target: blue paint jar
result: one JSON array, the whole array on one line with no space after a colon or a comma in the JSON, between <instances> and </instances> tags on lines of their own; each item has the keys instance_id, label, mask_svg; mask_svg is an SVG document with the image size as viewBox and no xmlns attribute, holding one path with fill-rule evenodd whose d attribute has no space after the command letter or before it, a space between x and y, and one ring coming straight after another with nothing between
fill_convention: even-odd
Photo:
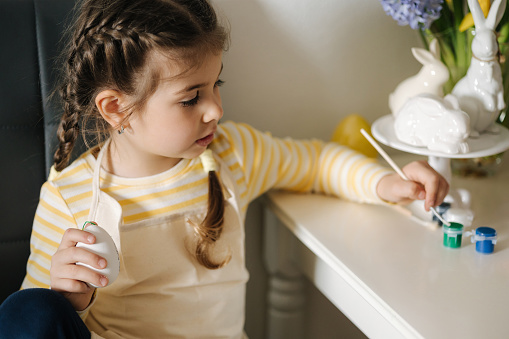
<instances>
[{"instance_id":1,"label":"blue paint jar","mask_svg":"<svg viewBox=\"0 0 509 339\"><path fill-rule=\"evenodd\" d=\"M494 245L496 244L497 240L497 234L495 229L488 227L479 227L472 236L471 241L476 243L476 251L480 253L488 254L493 253L494 249Z\"/></svg>"}]
</instances>

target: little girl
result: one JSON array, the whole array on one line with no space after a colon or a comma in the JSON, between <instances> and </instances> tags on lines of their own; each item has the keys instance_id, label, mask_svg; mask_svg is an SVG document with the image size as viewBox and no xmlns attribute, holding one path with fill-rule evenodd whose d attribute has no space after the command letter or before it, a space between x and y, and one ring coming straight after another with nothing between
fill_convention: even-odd
<instances>
[{"instance_id":1,"label":"little girl","mask_svg":"<svg viewBox=\"0 0 509 339\"><path fill-rule=\"evenodd\" d=\"M219 23L208 0L84 0L67 50L61 93L64 109L58 133L60 143L49 180L43 185L33 227L30 256L22 289L7 300L0 311L0 331L8 337L15 337L23 332L29 337L74 338L163 338L176 337L243 338L245 284L248 278L244 260L244 218L249 202L273 188L305 192L319 192L361 202L378 203L425 199L425 209L440 204L448 191L447 182L424 162L413 162L403 169L411 181L402 181L398 175L350 149L330 143L275 138L246 125L227 122L217 125L223 114L219 90L223 51L227 49L228 33ZM103 258L75 245L79 242L93 244L96 237L80 228L87 221L95 221L110 234L117 246L120 257L120 275L111 285L105 276L77 263L81 262L99 269L109 264ZM96 132L95 146L68 165L73 146L80 132Z\"/></svg>"}]
</instances>

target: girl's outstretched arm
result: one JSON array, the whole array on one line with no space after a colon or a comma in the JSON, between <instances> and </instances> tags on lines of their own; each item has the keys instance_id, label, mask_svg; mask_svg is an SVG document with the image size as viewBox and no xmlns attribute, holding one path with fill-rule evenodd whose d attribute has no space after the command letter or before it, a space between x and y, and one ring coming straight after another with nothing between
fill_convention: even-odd
<instances>
[{"instance_id":1,"label":"girl's outstretched arm","mask_svg":"<svg viewBox=\"0 0 509 339\"><path fill-rule=\"evenodd\" d=\"M247 125L227 122L220 125L218 141L215 146L217 153L223 154L226 161L231 165L240 186L240 194L250 201L272 188L301 192L318 192L343 198L347 200L365 203L384 203L383 199L378 196L376 189L379 180L389 174L394 173L391 169L381 165L373 158L369 158L347 147L331 142L327 143L319 140L298 140L287 138L282 139L274 137L269 133L263 133Z\"/></svg>"},{"instance_id":2,"label":"girl's outstretched arm","mask_svg":"<svg viewBox=\"0 0 509 339\"><path fill-rule=\"evenodd\" d=\"M430 166L425 160L412 162L401 169L409 179L407 182L396 173L383 177L379 182L377 188L377 192L380 198L387 201L397 203L405 203L414 200L425 200L425 208L428 212L430 208L436 206L442 203L449 190L449 185L445 179Z\"/></svg>"},{"instance_id":3,"label":"girl's outstretched arm","mask_svg":"<svg viewBox=\"0 0 509 339\"><path fill-rule=\"evenodd\" d=\"M327 143L317 140L300 140L275 138L268 133L263 133L247 125L227 122L220 125L220 141L215 145L218 153L224 154L227 162L242 174L236 174L241 184L245 183L247 187L241 187L241 194L251 201L271 188L305 192L312 191L337 196L352 201L367 203L381 203L385 202L402 203L417 199L426 199L425 203L426 209L441 203L448 191L448 183L424 161L410 163L403 170L410 181L404 181L391 169L380 164L376 159L367 157L347 147L332 143ZM234 162L241 165L233 166Z\"/></svg>"}]
</instances>

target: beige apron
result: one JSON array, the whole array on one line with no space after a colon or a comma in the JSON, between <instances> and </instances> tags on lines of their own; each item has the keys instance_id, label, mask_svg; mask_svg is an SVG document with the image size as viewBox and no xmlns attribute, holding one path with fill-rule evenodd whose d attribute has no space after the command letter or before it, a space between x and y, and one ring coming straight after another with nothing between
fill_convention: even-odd
<instances>
[{"instance_id":1,"label":"beige apron","mask_svg":"<svg viewBox=\"0 0 509 339\"><path fill-rule=\"evenodd\" d=\"M120 274L112 285L97 290L97 297L86 320L89 329L104 338L243 338L245 287L248 276L245 266L244 249L244 231L235 188L229 168L219 158L221 178L225 191L226 204L224 230L214 250L219 259L231 254L231 261L222 268L215 270L207 269L199 264L187 248L194 248L192 222L199 223L205 215L206 207L184 213L146 220L126 225L122 224L122 209L118 202L100 189L100 172L103 155L108 146L108 141L99 153L93 176L93 201L88 220L94 220L111 235L119 251L120 261Z\"/></svg>"}]
</instances>

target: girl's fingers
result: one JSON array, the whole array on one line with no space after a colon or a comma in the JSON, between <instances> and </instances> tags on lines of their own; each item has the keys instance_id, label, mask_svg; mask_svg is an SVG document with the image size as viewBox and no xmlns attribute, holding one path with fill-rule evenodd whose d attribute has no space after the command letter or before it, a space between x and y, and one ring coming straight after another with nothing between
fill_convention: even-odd
<instances>
[{"instance_id":1,"label":"girl's fingers","mask_svg":"<svg viewBox=\"0 0 509 339\"><path fill-rule=\"evenodd\" d=\"M79 262L97 269L104 269L107 265L106 260L100 256L83 248L73 246L68 248L60 249L53 255L50 270L51 283L52 289L73 293L86 293L88 286L85 282L90 283L96 286L105 286L109 283L106 277L88 267L75 264Z\"/></svg>"},{"instance_id":2,"label":"girl's fingers","mask_svg":"<svg viewBox=\"0 0 509 339\"><path fill-rule=\"evenodd\" d=\"M97 286L106 286L108 282L108 278L88 267L75 263L78 262L96 268L102 268L106 267L106 261L99 256L84 249L78 248L72 248L59 252L60 256L54 254L50 270L51 283L52 289L74 293L85 293L87 290L85 283L90 283Z\"/></svg>"},{"instance_id":3,"label":"girl's fingers","mask_svg":"<svg viewBox=\"0 0 509 339\"><path fill-rule=\"evenodd\" d=\"M107 265L107 261L102 257L98 255L83 248L75 247L71 247L60 251L54 254L52 262L56 265L73 265L78 262L83 263L98 269L104 269Z\"/></svg>"},{"instance_id":4,"label":"girl's fingers","mask_svg":"<svg viewBox=\"0 0 509 339\"><path fill-rule=\"evenodd\" d=\"M425 200L425 211L429 211L430 207L436 206L437 196L439 189L438 184L439 186L439 181L437 180L438 181L434 181L431 183L427 183L425 186L426 195Z\"/></svg>"},{"instance_id":5,"label":"girl's fingers","mask_svg":"<svg viewBox=\"0 0 509 339\"><path fill-rule=\"evenodd\" d=\"M108 279L100 273L96 272L89 268L81 265L67 265L59 272L62 277L57 277L57 281L55 281L56 286L57 285L68 292L81 293L85 292L86 290L83 285L88 286L83 283L89 283L98 286L106 286L108 282ZM73 280L77 283L72 283Z\"/></svg>"},{"instance_id":6,"label":"girl's fingers","mask_svg":"<svg viewBox=\"0 0 509 339\"><path fill-rule=\"evenodd\" d=\"M95 244L96 238L92 233L77 229L66 229L56 253L52 257L50 271L50 282L51 288L64 294L76 309L84 309L90 301L90 296L94 289L89 284L100 287L108 285L108 279L100 273L96 272L91 268L102 269L107 266L106 260L100 256L84 248L76 247L76 243ZM77 263L81 263L90 267L79 265Z\"/></svg>"},{"instance_id":7,"label":"girl's fingers","mask_svg":"<svg viewBox=\"0 0 509 339\"><path fill-rule=\"evenodd\" d=\"M62 240L59 246L59 249L63 249L73 247L79 242L89 244L94 244L96 239L94 235L88 232L77 229L68 228L65 232L62 238Z\"/></svg>"},{"instance_id":8,"label":"girl's fingers","mask_svg":"<svg viewBox=\"0 0 509 339\"><path fill-rule=\"evenodd\" d=\"M443 178L440 182L439 188L437 196L437 202L436 206L441 204L442 203L449 192L450 186L448 182L444 179Z\"/></svg>"},{"instance_id":9,"label":"girl's fingers","mask_svg":"<svg viewBox=\"0 0 509 339\"><path fill-rule=\"evenodd\" d=\"M412 163L411 163L404 167L404 171L411 180L421 184L424 188L426 194L425 199L425 209L428 211L430 207L440 204L448 193L449 186L446 180L425 161L417 161Z\"/></svg>"},{"instance_id":10,"label":"girl's fingers","mask_svg":"<svg viewBox=\"0 0 509 339\"><path fill-rule=\"evenodd\" d=\"M425 205L427 211L430 207L434 207L441 204L448 193L449 189L449 185L445 179L441 177L436 177L435 176L436 180L432 179L425 185L426 192L426 196Z\"/></svg>"}]
</instances>

